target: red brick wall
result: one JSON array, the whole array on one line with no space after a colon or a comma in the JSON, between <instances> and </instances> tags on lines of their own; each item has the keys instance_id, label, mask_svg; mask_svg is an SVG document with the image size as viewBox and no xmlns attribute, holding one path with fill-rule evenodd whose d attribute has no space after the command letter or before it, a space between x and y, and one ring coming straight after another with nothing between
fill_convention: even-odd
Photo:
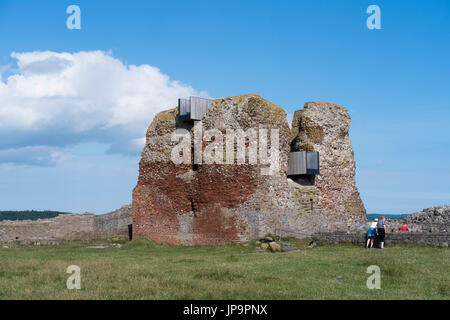
<instances>
[{"instance_id":1,"label":"red brick wall","mask_svg":"<svg viewBox=\"0 0 450 320\"><path fill-rule=\"evenodd\" d=\"M255 173L256 167L248 165L199 165L191 180L181 177L192 169L192 165L176 165L171 162L165 163L161 162L141 163L139 179L137 187L133 190L133 237L144 237L161 243L178 244L221 244L239 241L239 234L246 231L246 224L236 220L238 218L221 208L233 209L245 202L254 192L257 186ZM181 234L177 215L192 215L191 233L187 234ZM187 240L183 241L187 235Z\"/></svg>"}]
</instances>

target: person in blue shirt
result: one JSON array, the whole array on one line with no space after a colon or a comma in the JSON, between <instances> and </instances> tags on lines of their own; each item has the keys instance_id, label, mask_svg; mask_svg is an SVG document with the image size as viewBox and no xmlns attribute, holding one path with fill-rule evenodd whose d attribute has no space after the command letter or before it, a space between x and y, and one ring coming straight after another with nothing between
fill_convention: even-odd
<instances>
[{"instance_id":1,"label":"person in blue shirt","mask_svg":"<svg viewBox=\"0 0 450 320\"><path fill-rule=\"evenodd\" d=\"M367 237L366 248L373 248L374 240L377 236L377 232L376 230L378 219L374 219L374 220L375 221L371 222L370 227L367 233Z\"/></svg>"}]
</instances>

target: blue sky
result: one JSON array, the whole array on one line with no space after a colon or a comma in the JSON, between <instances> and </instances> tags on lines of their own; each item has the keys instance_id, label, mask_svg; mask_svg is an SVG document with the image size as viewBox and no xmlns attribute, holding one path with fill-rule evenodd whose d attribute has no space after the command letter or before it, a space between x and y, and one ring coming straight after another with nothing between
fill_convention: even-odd
<instances>
[{"instance_id":1,"label":"blue sky","mask_svg":"<svg viewBox=\"0 0 450 320\"><path fill-rule=\"evenodd\" d=\"M306 101L327 101L346 106L352 118L350 135L357 163L357 184L368 213L409 213L426 207L450 203L450 2L445 0L421 1L105 1L0 1L0 70L1 74L0 103L11 107L0 108L0 210L39 209L103 213L131 202L131 191L136 183L142 137L155 112L176 104L176 96L190 93L215 97L256 93L281 106L290 114L301 108ZM81 30L68 30L66 7L76 3L81 9ZM368 30L366 8L373 3L381 8L381 30ZM53 86L43 87L32 79L45 79ZM127 83L140 89L122 89Z\"/></svg>"}]
</instances>

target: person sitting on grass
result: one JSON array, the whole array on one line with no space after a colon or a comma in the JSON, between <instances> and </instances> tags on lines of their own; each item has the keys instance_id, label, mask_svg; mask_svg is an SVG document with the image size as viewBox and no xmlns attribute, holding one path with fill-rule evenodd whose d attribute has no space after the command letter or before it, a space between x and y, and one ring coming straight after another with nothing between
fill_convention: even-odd
<instances>
[{"instance_id":1,"label":"person sitting on grass","mask_svg":"<svg viewBox=\"0 0 450 320\"><path fill-rule=\"evenodd\" d=\"M366 248L373 248L374 240L377 236L377 232L376 230L378 219L376 218L371 224L369 229L367 233L367 237Z\"/></svg>"},{"instance_id":2,"label":"person sitting on grass","mask_svg":"<svg viewBox=\"0 0 450 320\"><path fill-rule=\"evenodd\" d=\"M380 249L384 249L385 233L386 219L383 215L377 223L377 232L379 237L380 245Z\"/></svg>"}]
</instances>

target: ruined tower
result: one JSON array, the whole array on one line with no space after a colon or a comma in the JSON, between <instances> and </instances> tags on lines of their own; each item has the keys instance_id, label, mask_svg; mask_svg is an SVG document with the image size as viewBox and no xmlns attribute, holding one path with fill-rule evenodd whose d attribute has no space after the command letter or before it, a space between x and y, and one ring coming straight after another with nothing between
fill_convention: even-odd
<instances>
[{"instance_id":1,"label":"ruined tower","mask_svg":"<svg viewBox=\"0 0 450 320\"><path fill-rule=\"evenodd\" d=\"M295 112L291 130L286 120L286 114L283 109L257 95L250 94L219 99L208 102L200 101L200 114L195 109L196 119L189 119L187 101L179 101L179 107L158 113L147 130L146 142L140 163L138 183L133 192L133 237L143 237L162 243L195 245L200 244L222 244L250 240L266 233L278 233L283 218L283 233L298 237L308 236L318 231L346 228L365 220L365 210L355 184L355 164L349 136L350 118L345 108L334 104L321 102L307 102L303 109ZM291 175L289 165L293 161L292 152L305 151L311 157L318 152L320 167L312 174ZM174 138L175 132L184 132L194 137L198 128L202 131L200 144L193 139L184 150L190 161L177 164L173 161L173 150L181 142ZM232 132L254 133L254 129L256 136L249 134L243 141L247 150L245 154L245 163L239 163L238 157L229 158L230 152L239 153L239 146L235 136L226 135ZM203 157L201 164L195 163L199 152L214 154L215 160L223 159L223 163L209 162ZM256 146L258 161L252 161L251 149ZM265 144L269 152L265 155L259 148ZM276 146L277 155L270 153L270 149ZM276 133L278 140L271 140Z\"/></svg>"}]
</instances>

